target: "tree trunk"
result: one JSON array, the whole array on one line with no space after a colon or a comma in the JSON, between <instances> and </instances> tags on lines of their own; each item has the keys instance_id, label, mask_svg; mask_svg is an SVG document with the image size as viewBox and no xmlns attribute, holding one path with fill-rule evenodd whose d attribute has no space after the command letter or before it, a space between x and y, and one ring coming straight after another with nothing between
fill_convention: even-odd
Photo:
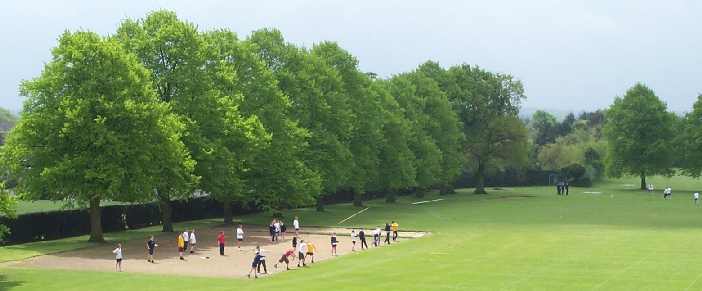
<instances>
[{"instance_id":1,"label":"tree trunk","mask_svg":"<svg viewBox=\"0 0 702 291\"><path fill-rule=\"evenodd\" d=\"M160 212L161 216L162 226L162 232L173 232L172 215L172 208L170 199L167 197L163 197L160 195L158 195Z\"/></svg>"},{"instance_id":2,"label":"tree trunk","mask_svg":"<svg viewBox=\"0 0 702 291\"><path fill-rule=\"evenodd\" d=\"M89 241L94 242L104 242L104 240L101 222L101 216L100 199L99 195L94 197L89 200L89 205L90 225L91 225Z\"/></svg>"},{"instance_id":3,"label":"tree trunk","mask_svg":"<svg viewBox=\"0 0 702 291\"><path fill-rule=\"evenodd\" d=\"M389 190L386 195L386 203L395 203L396 201L396 195L395 190Z\"/></svg>"},{"instance_id":4,"label":"tree trunk","mask_svg":"<svg viewBox=\"0 0 702 291\"><path fill-rule=\"evenodd\" d=\"M641 185L641 190L646 190L647 188L646 181L646 177L645 172L641 172L640 176L641 182L640 187Z\"/></svg>"},{"instance_id":5,"label":"tree trunk","mask_svg":"<svg viewBox=\"0 0 702 291\"><path fill-rule=\"evenodd\" d=\"M223 220L224 224L229 225L231 225L233 222L233 215L230 201L225 201L227 202L223 202Z\"/></svg>"},{"instance_id":6,"label":"tree trunk","mask_svg":"<svg viewBox=\"0 0 702 291\"><path fill-rule=\"evenodd\" d=\"M323 212L325 210L324 207L324 203L321 195L317 198L316 205L316 211L321 212Z\"/></svg>"},{"instance_id":7,"label":"tree trunk","mask_svg":"<svg viewBox=\"0 0 702 291\"><path fill-rule=\"evenodd\" d=\"M358 189L353 189L353 205L356 207L363 207L363 192L356 190Z\"/></svg>"},{"instance_id":8,"label":"tree trunk","mask_svg":"<svg viewBox=\"0 0 702 291\"><path fill-rule=\"evenodd\" d=\"M475 186L474 194L487 194L484 187L485 187L485 168L483 163L479 161L476 175L477 181L476 188Z\"/></svg>"}]
</instances>

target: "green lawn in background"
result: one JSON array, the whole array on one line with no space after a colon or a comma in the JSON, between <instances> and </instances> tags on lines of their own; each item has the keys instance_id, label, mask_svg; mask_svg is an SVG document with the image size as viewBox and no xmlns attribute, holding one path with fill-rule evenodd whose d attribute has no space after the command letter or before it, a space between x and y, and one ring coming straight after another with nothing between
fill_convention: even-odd
<instances>
[{"instance_id":1,"label":"green lawn in background","mask_svg":"<svg viewBox=\"0 0 702 291\"><path fill-rule=\"evenodd\" d=\"M659 191L648 193L637 190L639 179L612 180L592 188L571 188L570 197L556 196L554 187L531 187L490 190L488 195L472 195L469 189L460 190L458 194L443 197L433 196L424 199L446 198L442 201L418 205L410 205L418 198L402 197L395 205L373 200L366 205L371 209L342 224L346 226L375 226L390 220L398 220L401 228L428 230L433 233L428 237L319 263L308 269L292 271L256 280L240 278L196 278L177 275L170 276L124 273L65 271L34 269L0 268L0 290L170 290L362 290L702 290L702 251L699 241L702 236L702 208L692 204L691 193L702 186L700 181L682 177L667 178L655 177L649 180L660 190L668 184L673 188L673 200L664 201ZM300 216L303 225L333 225L359 210L348 204L328 206L327 212L319 213L311 209L302 209L286 212L285 217ZM109 239L143 238L147 233L159 229L146 229L121 233ZM270 219L268 213L240 217L246 223L266 223ZM62 249L84 245L79 237L63 240ZM0 247L0 260L19 255ZM43 253L55 245L31 245L35 252ZM219 221L199 221L205 225Z\"/></svg>"}]
</instances>

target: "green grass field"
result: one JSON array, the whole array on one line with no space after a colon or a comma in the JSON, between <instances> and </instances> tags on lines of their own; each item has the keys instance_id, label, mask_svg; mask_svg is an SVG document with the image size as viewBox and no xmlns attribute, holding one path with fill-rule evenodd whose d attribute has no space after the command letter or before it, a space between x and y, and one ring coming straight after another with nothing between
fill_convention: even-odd
<instances>
[{"instance_id":1,"label":"green grass field","mask_svg":"<svg viewBox=\"0 0 702 291\"><path fill-rule=\"evenodd\" d=\"M419 205L410 205L417 198L403 197L395 204L389 205L379 201L368 202L369 210L346 222L345 226L373 226L392 219L399 221L401 228L432 231L430 236L390 247L382 248L319 263L309 269L292 271L256 280L240 278L200 278L123 273L63 271L0 267L0 290L184 290L350 290L672 290L702 290L702 249L699 242L702 237L702 207L694 207L690 193L702 187L702 182L686 178L655 178L651 179L658 190L669 184L674 188L673 200L665 202L659 192L652 194L636 190L638 179L612 180L592 188L572 188L568 198L556 196L553 187L511 188L491 191L490 195L473 195L466 189L439 202ZM0 248L0 262L49 252L89 246L78 237L59 241ZM300 215L304 225L333 225L359 210L347 204L329 206L327 212L319 213L309 209L298 209L286 215ZM157 227L110 235L110 239L142 238ZM262 223L269 219L264 213L240 218L247 223ZM201 220L200 224L216 223Z\"/></svg>"}]
</instances>

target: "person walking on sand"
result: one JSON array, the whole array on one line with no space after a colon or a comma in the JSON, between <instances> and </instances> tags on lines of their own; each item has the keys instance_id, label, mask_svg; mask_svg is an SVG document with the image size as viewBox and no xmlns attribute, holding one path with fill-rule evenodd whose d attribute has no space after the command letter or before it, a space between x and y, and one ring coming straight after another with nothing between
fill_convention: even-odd
<instances>
[{"instance_id":1,"label":"person walking on sand","mask_svg":"<svg viewBox=\"0 0 702 291\"><path fill-rule=\"evenodd\" d=\"M337 238L336 233L332 233L331 238L330 237L331 244L332 256L337 256L337 246L338 242Z\"/></svg>"},{"instance_id":2,"label":"person walking on sand","mask_svg":"<svg viewBox=\"0 0 702 291\"><path fill-rule=\"evenodd\" d=\"M243 227L240 223L236 229L236 240L237 248L241 249L240 248L241 244L242 243L244 239L244 234Z\"/></svg>"},{"instance_id":3,"label":"person walking on sand","mask_svg":"<svg viewBox=\"0 0 702 291\"><path fill-rule=\"evenodd\" d=\"M365 249L367 249L369 248L368 247L364 230L362 229L361 228L358 234L359 239L361 244L361 250L363 250L365 246Z\"/></svg>"},{"instance_id":4,"label":"person walking on sand","mask_svg":"<svg viewBox=\"0 0 702 291\"><path fill-rule=\"evenodd\" d=\"M398 232L399 226L397 222L393 221L392 220L391 227L393 234L392 240L395 241L397 240L398 236Z\"/></svg>"},{"instance_id":5,"label":"person walking on sand","mask_svg":"<svg viewBox=\"0 0 702 291\"><path fill-rule=\"evenodd\" d=\"M278 269L277 268L277 265L281 263L285 263L286 267L286 270L290 270L289 267L290 260L289 258L295 259L294 251L296 251L293 249L288 249L281 257L278 261L278 262L274 264L274 268Z\"/></svg>"},{"instance_id":6,"label":"person walking on sand","mask_svg":"<svg viewBox=\"0 0 702 291\"><path fill-rule=\"evenodd\" d=\"M300 225L299 219L296 215L294 218L293 224L295 231L295 236L297 236L299 235Z\"/></svg>"},{"instance_id":7,"label":"person walking on sand","mask_svg":"<svg viewBox=\"0 0 702 291\"><path fill-rule=\"evenodd\" d=\"M285 239L285 234L287 230L286 227L285 223L281 220L280 223L281 233L281 237L284 241Z\"/></svg>"},{"instance_id":8,"label":"person walking on sand","mask_svg":"<svg viewBox=\"0 0 702 291\"><path fill-rule=\"evenodd\" d=\"M306 242L307 247L306 258L309 257L310 257L311 264L312 263L314 263L314 255L316 250L316 246L311 242L307 243Z\"/></svg>"},{"instance_id":9,"label":"person walking on sand","mask_svg":"<svg viewBox=\"0 0 702 291\"><path fill-rule=\"evenodd\" d=\"M192 254L195 252L197 243L195 232L195 231L193 228L190 233L189 241L190 249L190 254Z\"/></svg>"},{"instance_id":10,"label":"person walking on sand","mask_svg":"<svg viewBox=\"0 0 702 291\"><path fill-rule=\"evenodd\" d=\"M357 237L357 233L356 235L355 229L352 229L350 236L351 237L352 247L352 252L355 252L355 248Z\"/></svg>"},{"instance_id":11,"label":"person walking on sand","mask_svg":"<svg viewBox=\"0 0 702 291\"><path fill-rule=\"evenodd\" d=\"M261 266L263 266L264 272L264 274L268 274L267 271L266 261L265 258L264 249L260 248L260 246L257 246L256 249L256 253L259 257L259 262L257 266L257 272L260 273Z\"/></svg>"},{"instance_id":12,"label":"person walking on sand","mask_svg":"<svg viewBox=\"0 0 702 291\"><path fill-rule=\"evenodd\" d=\"M277 219L276 218L273 224L275 236L275 239L276 243L280 241L279 240L281 235L281 228L280 221Z\"/></svg>"},{"instance_id":13,"label":"person walking on sand","mask_svg":"<svg viewBox=\"0 0 702 291\"><path fill-rule=\"evenodd\" d=\"M184 253L185 243L182 233L177 236L177 245L178 249L179 257L180 260L184 260L183 253Z\"/></svg>"},{"instance_id":14,"label":"person walking on sand","mask_svg":"<svg viewBox=\"0 0 702 291\"><path fill-rule=\"evenodd\" d=\"M116 247L112 252L114 254L115 254L116 263L115 267L117 272L121 272L122 270L122 262L123 258L122 247L121 243L118 243Z\"/></svg>"},{"instance_id":15,"label":"person walking on sand","mask_svg":"<svg viewBox=\"0 0 702 291\"><path fill-rule=\"evenodd\" d=\"M390 244L391 236L391 228L390 224L386 222L384 230L385 230L386 234L385 238L385 242L386 244Z\"/></svg>"},{"instance_id":16,"label":"person walking on sand","mask_svg":"<svg viewBox=\"0 0 702 291\"><path fill-rule=\"evenodd\" d=\"M305 255L307 251L307 246L304 240L300 240L299 244L298 245L298 263L297 265L299 268L301 263L303 267L306 266L305 261Z\"/></svg>"},{"instance_id":17,"label":"person walking on sand","mask_svg":"<svg viewBox=\"0 0 702 291\"><path fill-rule=\"evenodd\" d=\"M148 253L147 260L147 261L151 263L155 263L154 258L155 249L158 245L155 240L153 234L146 243L146 248Z\"/></svg>"},{"instance_id":18,"label":"person walking on sand","mask_svg":"<svg viewBox=\"0 0 702 291\"><path fill-rule=\"evenodd\" d=\"M380 239L381 231L379 227L377 227L373 230L372 235L373 233L373 243L374 247L378 247L380 244Z\"/></svg>"},{"instance_id":19,"label":"person walking on sand","mask_svg":"<svg viewBox=\"0 0 702 291\"><path fill-rule=\"evenodd\" d=\"M219 247L219 250L220 256L224 256L225 244L225 236L223 231L220 231L217 237L217 243Z\"/></svg>"},{"instance_id":20,"label":"person walking on sand","mask_svg":"<svg viewBox=\"0 0 702 291\"><path fill-rule=\"evenodd\" d=\"M185 230L182 235L184 240L184 252L187 252L189 245L190 238L189 237L189 232L186 230Z\"/></svg>"}]
</instances>

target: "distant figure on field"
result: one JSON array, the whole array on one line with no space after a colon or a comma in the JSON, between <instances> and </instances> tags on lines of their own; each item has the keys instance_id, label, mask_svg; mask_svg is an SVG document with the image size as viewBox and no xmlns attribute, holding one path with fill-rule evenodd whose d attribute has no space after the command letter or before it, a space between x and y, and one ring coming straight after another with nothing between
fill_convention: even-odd
<instances>
[{"instance_id":1,"label":"distant figure on field","mask_svg":"<svg viewBox=\"0 0 702 291\"><path fill-rule=\"evenodd\" d=\"M663 192L664 196L664 199L672 199L672 188L669 186L665 188Z\"/></svg>"},{"instance_id":2,"label":"distant figure on field","mask_svg":"<svg viewBox=\"0 0 702 291\"><path fill-rule=\"evenodd\" d=\"M386 234L385 238L385 242L386 244L390 244L391 238L390 240L391 234L391 228L390 224L386 222L384 230L385 230Z\"/></svg>"},{"instance_id":3,"label":"distant figure on field","mask_svg":"<svg viewBox=\"0 0 702 291\"><path fill-rule=\"evenodd\" d=\"M281 235L282 230L281 229L281 225L279 220L277 219L276 218L273 224L274 227L275 241L278 242Z\"/></svg>"},{"instance_id":4,"label":"distant figure on field","mask_svg":"<svg viewBox=\"0 0 702 291\"><path fill-rule=\"evenodd\" d=\"M189 241L190 249L190 254L193 254L195 251L197 243L195 232L195 231L193 228L190 233Z\"/></svg>"},{"instance_id":5,"label":"distant figure on field","mask_svg":"<svg viewBox=\"0 0 702 291\"><path fill-rule=\"evenodd\" d=\"M284 241L285 239L285 234L287 230L286 226L282 220L280 221L281 237Z\"/></svg>"},{"instance_id":6,"label":"distant figure on field","mask_svg":"<svg viewBox=\"0 0 702 291\"><path fill-rule=\"evenodd\" d=\"M272 221L269 225L269 233L271 238L271 242L275 242L275 229Z\"/></svg>"},{"instance_id":7,"label":"distant figure on field","mask_svg":"<svg viewBox=\"0 0 702 291\"><path fill-rule=\"evenodd\" d=\"M316 246L311 242L307 243L306 242L307 250L305 258L310 257L311 264L312 263L314 263L314 255L316 250Z\"/></svg>"},{"instance_id":8,"label":"distant figure on field","mask_svg":"<svg viewBox=\"0 0 702 291\"><path fill-rule=\"evenodd\" d=\"M146 243L146 248L148 253L147 257L147 261L153 263L155 263L154 258L155 249L158 245L155 240L154 237L155 236L150 236L149 240Z\"/></svg>"},{"instance_id":9,"label":"distant figure on field","mask_svg":"<svg viewBox=\"0 0 702 291\"><path fill-rule=\"evenodd\" d=\"M241 243L244 239L244 235L243 226L240 224L239 224L236 230L236 240L237 248L240 248Z\"/></svg>"},{"instance_id":10,"label":"distant figure on field","mask_svg":"<svg viewBox=\"0 0 702 291\"><path fill-rule=\"evenodd\" d=\"M355 251L355 247L357 238L357 233L356 235L355 229L352 229L350 236L351 236L352 246L352 251Z\"/></svg>"},{"instance_id":11,"label":"distant figure on field","mask_svg":"<svg viewBox=\"0 0 702 291\"><path fill-rule=\"evenodd\" d=\"M257 267L259 266L261 257L258 253L256 253L251 265L251 268L247 275L248 279L253 271L255 278L258 278ZM257 247L258 249L258 246Z\"/></svg>"},{"instance_id":12,"label":"distant figure on field","mask_svg":"<svg viewBox=\"0 0 702 291\"><path fill-rule=\"evenodd\" d=\"M122 264L123 256L122 251L122 247L121 243L118 243L116 249L115 249L112 251L115 256L116 260L116 264L115 267L117 272L121 272L122 270L121 266Z\"/></svg>"},{"instance_id":13,"label":"distant figure on field","mask_svg":"<svg viewBox=\"0 0 702 291\"><path fill-rule=\"evenodd\" d=\"M298 217L296 215L293 222L293 224L295 231L295 236L299 236L300 224Z\"/></svg>"},{"instance_id":14,"label":"distant figure on field","mask_svg":"<svg viewBox=\"0 0 702 291\"><path fill-rule=\"evenodd\" d=\"M295 248L296 248L298 244L298 240L297 236L294 236L292 240L292 247Z\"/></svg>"},{"instance_id":15,"label":"distant figure on field","mask_svg":"<svg viewBox=\"0 0 702 291\"><path fill-rule=\"evenodd\" d=\"M695 192L693 195L693 200L695 205L698 205L699 201L699 192Z\"/></svg>"},{"instance_id":16,"label":"distant figure on field","mask_svg":"<svg viewBox=\"0 0 702 291\"><path fill-rule=\"evenodd\" d=\"M380 237L381 231L379 227L377 227L373 230L372 235L373 233L373 244L376 248L377 247L380 245Z\"/></svg>"},{"instance_id":17,"label":"distant figure on field","mask_svg":"<svg viewBox=\"0 0 702 291\"><path fill-rule=\"evenodd\" d=\"M259 261L257 267L257 272L260 273L261 266L263 266L264 272L264 274L268 274L267 271L266 261L265 258L264 249L260 248L260 246L257 246L256 249L256 253L259 257Z\"/></svg>"},{"instance_id":18,"label":"distant figure on field","mask_svg":"<svg viewBox=\"0 0 702 291\"><path fill-rule=\"evenodd\" d=\"M557 194L560 195L562 194L562 183L563 182L559 181L556 184Z\"/></svg>"},{"instance_id":19,"label":"distant figure on field","mask_svg":"<svg viewBox=\"0 0 702 291\"><path fill-rule=\"evenodd\" d=\"M220 231L217 237L217 243L219 247L219 250L220 256L224 256L225 244L225 236L223 231Z\"/></svg>"},{"instance_id":20,"label":"distant figure on field","mask_svg":"<svg viewBox=\"0 0 702 291\"><path fill-rule=\"evenodd\" d=\"M177 246L180 260L184 260L183 255L183 254L185 247L185 241L182 233L177 236Z\"/></svg>"},{"instance_id":21,"label":"distant figure on field","mask_svg":"<svg viewBox=\"0 0 702 291\"><path fill-rule=\"evenodd\" d=\"M184 244L184 252L187 252L189 244L189 232L186 230L185 230L182 235L183 236Z\"/></svg>"},{"instance_id":22,"label":"distant figure on field","mask_svg":"<svg viewBox=\"0 0 702 291\"><path fill-rule=\"evenodd\" d=\"M358 234L359 239L361 244L361 250L363 250L365 246L365 249L367 249L369 248L368 247L364 230L362 229L361 228Z\"/></svg>"},{"instance_id":23,"label":"distant figure on field","mask_svg":"<svg viewBox=\"0 0 702 291\"><path fill-rule=\"evenodd\" d=\"M391 229L392 227L393 237L393 241L396 241L398 237L398 232L399 226L397 222L393 221L392 220Z\"/></svg>"},{"instance_id":24,"label":"distant figure on field","mask_svg":"<svg viewBox=\"0 0 702 291\"><path fill-rule=\"evenodd\" d=\"M331 244L332 254L333 256L337 256L337 246L338 242L337 238L336 233L332 233L330 240Z\"/></svg>"},{"instance_id":25,"label":"distant figure on field","mask_svg":"<svg viewBox=\"0 0 702 291\"><path fill-rule=\"evenodd\" d=\"M566 179L566 181L564 181L564 185L565 195L568 196L569 194L569 183Z\"/></svg>"}]
</instances>

